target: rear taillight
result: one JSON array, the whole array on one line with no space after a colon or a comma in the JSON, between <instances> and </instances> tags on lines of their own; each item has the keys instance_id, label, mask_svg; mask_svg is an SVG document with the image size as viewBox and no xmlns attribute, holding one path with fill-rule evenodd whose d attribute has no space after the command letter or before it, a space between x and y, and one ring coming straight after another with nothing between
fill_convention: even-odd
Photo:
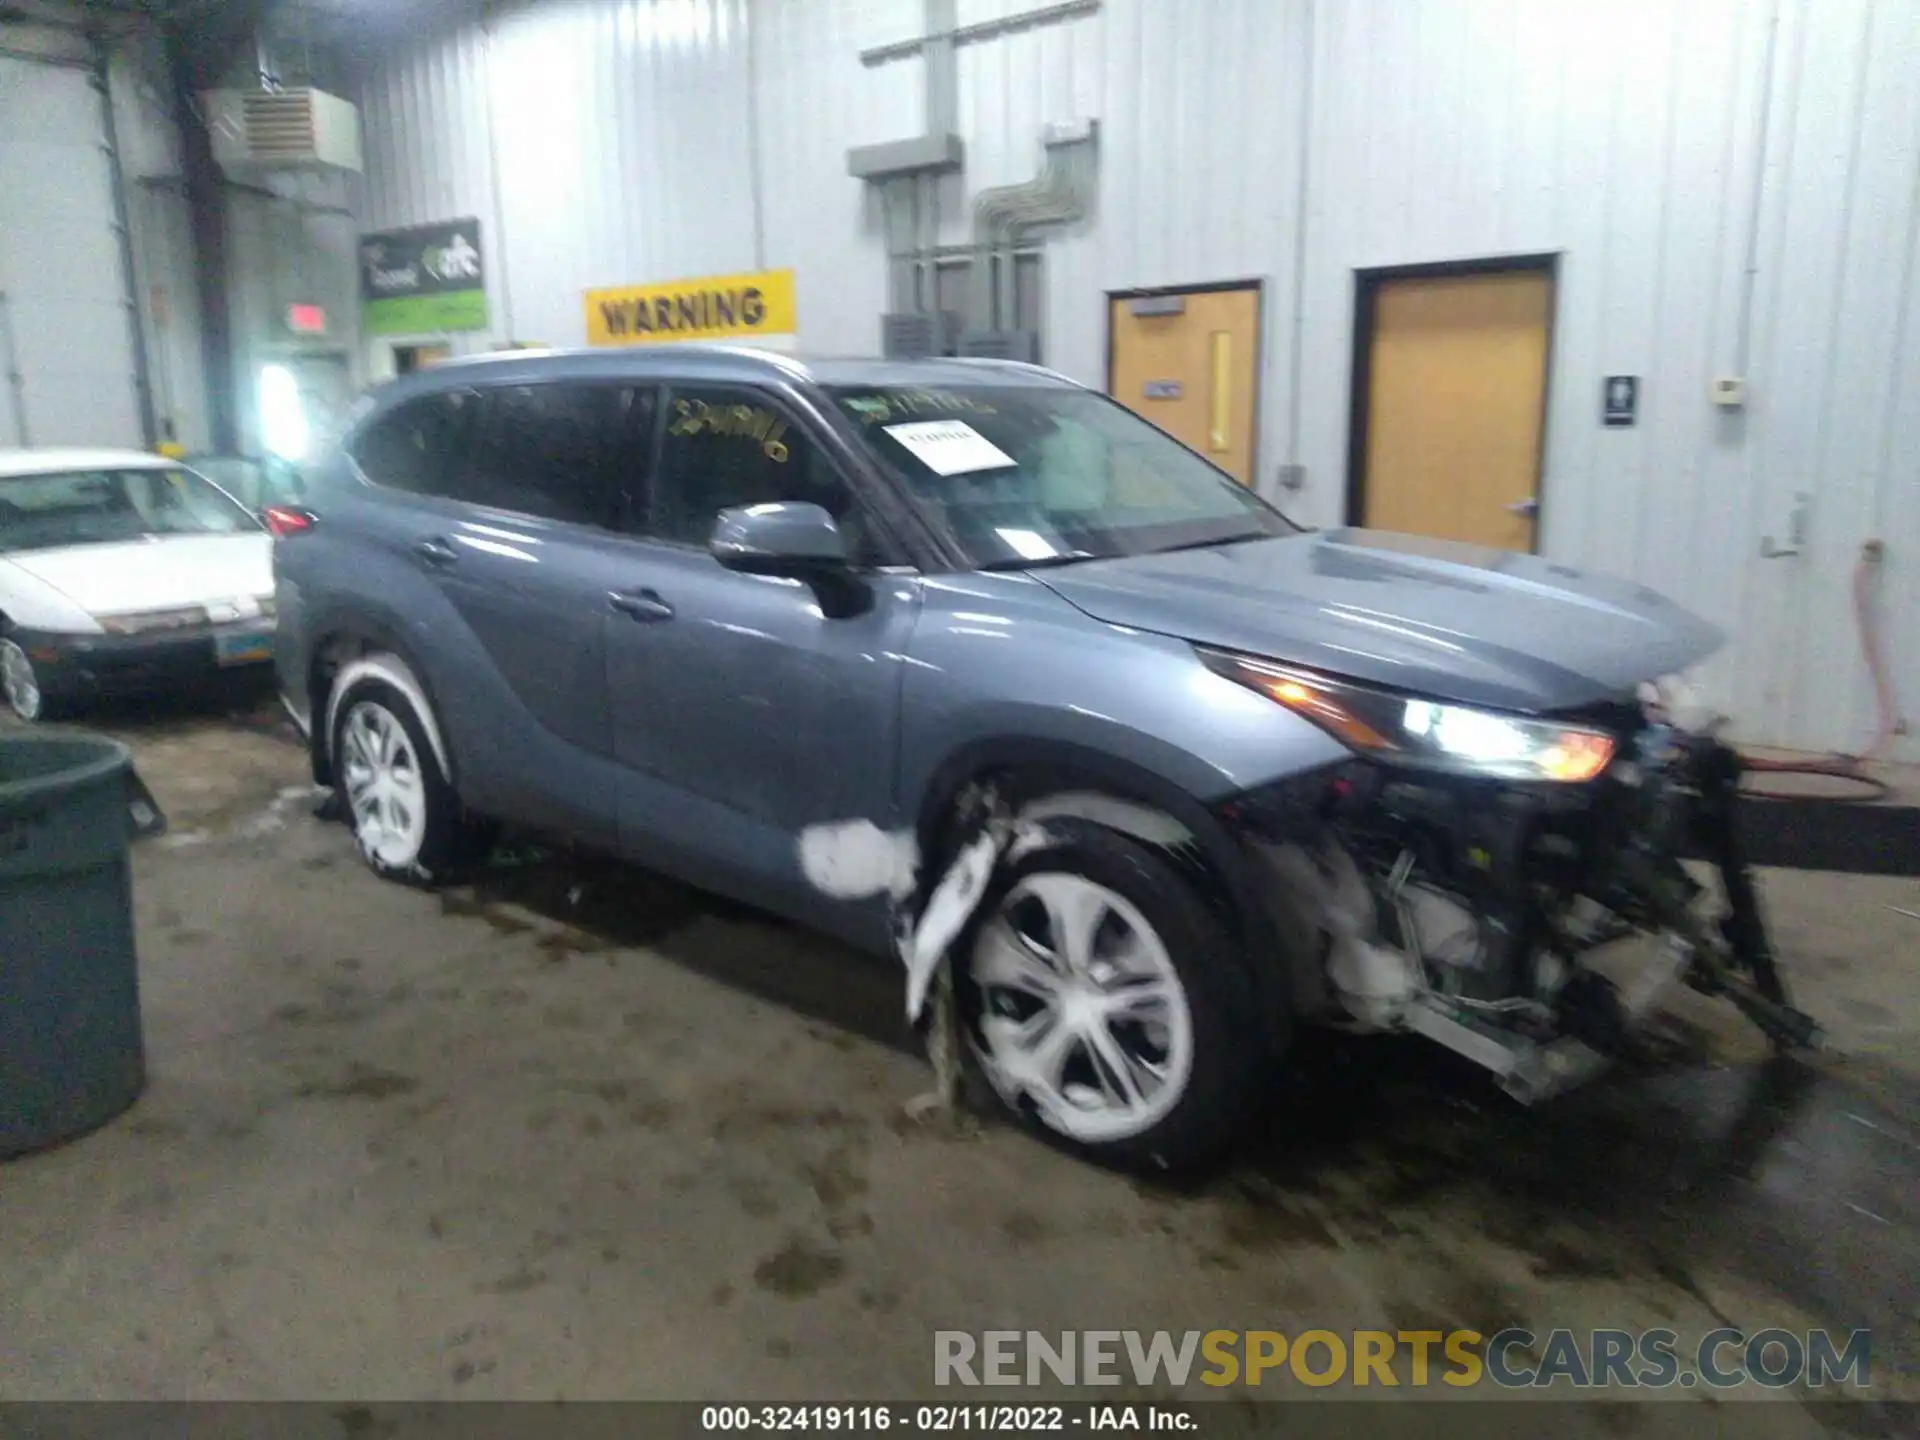
<instances>
[{"instance_id":1,"label":"rear taillight","mask_svg":"<svg viewBox=\"0 0 1920 1440\"><path fill-rule=\"evenodd\" d=\"M311 511L296 507L269 506L262 513L263 520L276 538L285 539L311 530L318 519Z\"/></svg>"}]
</instances>

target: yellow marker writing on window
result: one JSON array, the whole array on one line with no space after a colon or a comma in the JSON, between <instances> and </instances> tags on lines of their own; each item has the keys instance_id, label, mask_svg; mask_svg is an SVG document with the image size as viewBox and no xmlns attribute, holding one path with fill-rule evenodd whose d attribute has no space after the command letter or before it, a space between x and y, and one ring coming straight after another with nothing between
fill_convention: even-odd
<instances>
[{"instance_id":1,"label":"yellow marker writing on window","mask_svg":"<svg viewBox=\"0 0 1920 1440\"><path fill-rule=\"evenodd\" d=\"M1229 438L1229 419L1231 411L1231 383L1232 337L1229 331L1216 331L1211 334L1211 361L1209 450L1213 453L1225 453L1231 448Z\"/></svg>"}]
</instances>

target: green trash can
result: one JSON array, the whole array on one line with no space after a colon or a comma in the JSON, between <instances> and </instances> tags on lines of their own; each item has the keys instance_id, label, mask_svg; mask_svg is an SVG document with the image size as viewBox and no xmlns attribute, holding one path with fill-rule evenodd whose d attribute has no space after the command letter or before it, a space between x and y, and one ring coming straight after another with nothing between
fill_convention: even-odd
<instances>
[{"instance_id":1,"label":"green trash can","mask_svg":"<svg viewBox=\"0 0 1920 1440\"><path fill-rule=\"evenodd\" d=\"M82 733L0 731L0 1160L41 1149L92 1130L130 1108L145 1085L145 1068L133 920L130 843L137 834L159 829L158 809L133 772L129 750L112 740Z\"/></svg>"}]
</instances>

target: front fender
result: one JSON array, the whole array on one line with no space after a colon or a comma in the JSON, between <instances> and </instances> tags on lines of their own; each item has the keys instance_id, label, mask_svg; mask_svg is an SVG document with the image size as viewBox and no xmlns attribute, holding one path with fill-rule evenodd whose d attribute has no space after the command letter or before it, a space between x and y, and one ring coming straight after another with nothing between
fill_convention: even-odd
<instances>
[{"instance_id":1,"label":"front fender","mask_svg":"<svg viewBox=\"0 0 1920 1440\"><path fill-rule=\"evenodd\" d=\"M0 617L21 630L59 634L100 635L103 628L85 609L61 590L14 564L0 561Z\"/></svg>"},{"instance_id":2,"label":"front fender","mask_svg":"<svg viewBox=\"0 0 1920 1440\"><path fill-rule=\"evenodd\" d=\"M1150 777L1161 787L1204 805L1346 758L1344 747L1309 721L1207 669L1184 641L1092 620L1028 577L993 574L930 580L903 682L899 796L906 815L917 815L926 796L971 750L1063 746L1084 761Z\"/></svg>"}]
</instances>

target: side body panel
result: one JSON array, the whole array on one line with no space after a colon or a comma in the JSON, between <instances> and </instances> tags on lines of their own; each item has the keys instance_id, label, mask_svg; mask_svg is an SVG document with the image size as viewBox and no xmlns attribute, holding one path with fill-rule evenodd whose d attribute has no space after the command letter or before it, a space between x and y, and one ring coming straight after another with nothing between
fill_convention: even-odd
<instances>
[{"instance_id":1,"label":"side body panel","mask_svg":"<svg viewBox=\"0 0 1920 1440\"><path fill-rule=\"evenodd\" d=\"M871 580L872 604L859 614L829 616L804 583L729 572L704 551L645 543L648 583L672 615L650 621L618 616L608 621L607 656L616 753L622 763L621 828L623 850L634 858L873 948L885 948L890 934L885 903L832 901L806 882L799 863L798 836L809 825L889 813L893 805L901 682L919 603L919 579L878 574Z\"/></svg>"},{"instance_id":2,"label":"side body panel","mask_svg":"<svg viewBox=\"0 0 1920 1440\"><path fill-rule=\"evenodd\" d=\"M464 591L483 581L461 581L459 590L415 552L422 542L465 537L503 545L485 512L458 503L377 489L364 483L344 460L334 459L314 478L307 504L320 519L311 532L278 543L275 563L283 636L277 659L283 691L301 714L310 710L307 680L315 646L343 633L395 647L427 687L445 733L460 794L474 808L610 848L617 843L618 768L613 760L562 737L521 699L458 602L475 598ZM595 538L599 563L616 572L624 540ZM574 667L572 706L594 702L595 686ZM528 542L538 524L514 518L515 533ZM530 621L559 601L556 589L529 612ZM600 617L582 615L580 623L596 634ZM597 722L576 714L574 728L591 730ZM559 644L560 631L548 625L547 641Z\"/></svg>"},{"instance_id":3,"label":"side body panel","mask_svg":"<svg viewBox=\"0 0 1920 1440\"><path fill-rule=\"evenodd\" d=\"M1348 753L1326 733L1282 707L1205 669L1184 641L1091 620L1032 577L993 573L929 578L905 682L900 789L908 819L955 756L1025 741L1088 753L1150 776L1203 804L1340 759Z\"/></svg>"}]
</instances>

